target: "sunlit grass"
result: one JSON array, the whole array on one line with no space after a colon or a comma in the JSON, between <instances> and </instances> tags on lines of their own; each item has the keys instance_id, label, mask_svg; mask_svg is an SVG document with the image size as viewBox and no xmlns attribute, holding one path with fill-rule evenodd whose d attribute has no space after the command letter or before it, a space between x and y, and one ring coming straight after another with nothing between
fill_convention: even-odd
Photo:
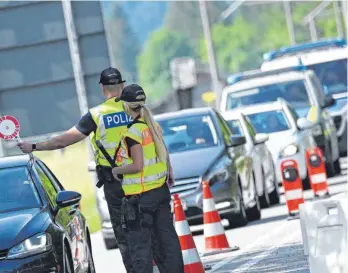
<instances>
[{"instance_id":1,"label":"sunlit grass","mask_svg":"<svg viewBox=\"0 0 348 273\"><path fill-rule=\"evenodd\" d=\"M54 173L66 190L73 190L82 194L82 199L81 203L82 211L87 220L91 233L100 230L100 221L98 211L96 206L95 189L92 179L92 177L88 171L87 166L89 158L88 157L88 150L85 142L81 142L64 149L64 152L56 151L36 152L35 155L44 161L47 165Z\"/></svg>"}]
</instances>

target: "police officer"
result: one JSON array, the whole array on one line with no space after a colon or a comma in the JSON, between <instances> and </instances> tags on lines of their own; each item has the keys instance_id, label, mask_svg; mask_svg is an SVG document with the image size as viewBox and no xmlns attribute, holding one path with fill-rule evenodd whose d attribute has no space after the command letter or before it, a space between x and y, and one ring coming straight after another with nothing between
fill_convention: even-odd
<instances>
[{"instance_id":1,"label":"police officer","mask_svg":"<svg viewBox=\"0 0 348 273\"><path fill-rule=\"evenodd\" d=\"M129 201L138 215L137 217L131 217L132 221L126 221L129 234L129 249L133 262L134 273L152 273L151 231L155 230L155 236L164 255L162 263L165 269L160 272L173 273L184 273L183 259L179 240L173 225L173 218L170 208L170 202L171 198L168 186L166 182L168 177L171 176L169 157L159 124L155 122L150 111L145 105L146 96L142 88L138 85L132 84L123 89L121 97L117 98L116 101L122 100L124 105L125 112L133 117L133 121L127 126L128 130L123 133L122 139L116 151L117 155L116 159L117 165L112 171L115 178L122 174L122 188Z\"/></svg>"},{"instance_id":2,"label":"police officer","mask_svg":"<svg viewBox=\"0 0 348 273\"><path fill-rule=\"evenodd\" d=\"M24 153L29 153L36 150L39 151L60 149L81 141L91 134L92 143L97 169L98 181L99 186L104 185L104 191L115 235L123 260L126 269L128 273L132 272L132 262L129 254L126 236L120 225L120 218L121 198L125 195L119 182L114 179L111 171L112 169L107 159L102 152L97 146L98 140L102 146L110 157L114 159L115 151L115 147L119 144L122 132L130 122L130 118L125 114L122 102L115 102L115 97L120 96L125 82L122 78L121 73L115 68L110 67L102 71L99 82L101 85L102 92L105 98L105 102L93 108L85 115L80 120L77 125L60 135L43 142L33 143L24 142L17 144Z\"/></svg>"}]
</instances>

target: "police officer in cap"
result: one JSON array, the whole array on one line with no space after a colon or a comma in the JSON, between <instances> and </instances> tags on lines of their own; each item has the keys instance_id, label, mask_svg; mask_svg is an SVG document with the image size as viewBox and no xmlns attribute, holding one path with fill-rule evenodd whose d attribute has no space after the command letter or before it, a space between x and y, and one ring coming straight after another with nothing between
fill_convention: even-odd
<instances>
[{"instance_id":1,"label":"police officer in cap","mask_svg":"<svg viewBox=\"0 0 348 273\"><path fill-rule=\"evenodd\" d=\"M122 135L122 139L116 151L116 157L117 167L113 168L112 172L116 180L119 175L123 175L122 186L125 194L133 205L138 217L134 217L127 223L129 235L129 249L133 263L133 273L152 273L152 251L151 247L152 239L156 238L164 257L161 262L164 268L160 268L160 272L173 273L184 273L184 267L182 254L178 236L173 225L173 218L170 207L171 197L167 183L173 182L173 174L171 170L168 151L164 142L160 125L155 121L150 111L145 104L146 96L144 90L139 85L133 84L124 88L120 97L115 101L123 101L125 112L133 118L126 131ZM151 236L153 229L155 235Z\"/></svg>"},{"instance_id":2,"label":"police officer in cap","mask_svg":"<svg viewBox=\"0 0 348 273\"><path fill-rule=\"evenodd\" d=\"M129 116L125 114L122 102L115 102L115 98L120 96L125 82L122 78L120 71L115 68L110 67L102 71L100 78L101 89L105 98L105 102L89 110L89 112L81 118L79 122L73 127L59 136L53 137L46 141L35 143L24 142L17 144L24 153L29 153L33 151L40 151L61 149L81 141L90 135L94 153L99 186L104 185L104 191L115 235L123 260L126 269L128 273L133 271L131 259L129 255L126 233L122 229L120 224L121 204L121 199L124 195L121 184L115 180L111 172L112 168L108 160L97 145L99 142L110 158L115 159L115 148L119 145L122 131L126 129L130 121Z\"/></svg>"}]
</instances>

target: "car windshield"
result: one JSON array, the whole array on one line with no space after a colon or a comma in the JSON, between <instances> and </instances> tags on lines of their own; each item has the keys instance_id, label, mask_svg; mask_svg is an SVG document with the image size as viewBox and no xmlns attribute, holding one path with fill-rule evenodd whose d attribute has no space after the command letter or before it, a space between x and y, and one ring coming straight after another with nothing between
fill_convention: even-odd
<instances>
[{"instance_id":1,"label":"car windshield","mask_svg":"<svg viewBox=\"0 0 348 273\"><path fill-rule=\"evenodd\" d=\"M0 169L0 186L1 190L0 199L0 214L8 211L19 210L29 208L40 207L41 202L34 184L28 176L27 167L14 167L12 168Z\"/></svg>"},{"instance_id":2,"label":"car windshield","mask_svg":"<svg viewBox=\"0 0 348 273\"><path fill-rule=\"evenodd\" d=\"M227 106L227 110L234 109L243 106L275 101L279 98L285 99L295 107L299 107L308 106L310 104L306 86L303 80L296 80L298 81L285 82L274 84L262 86L256 88L233 92L228 95Z\"/></svg>"},{"instance_id":3,"label":"car windshield","mask_svg":"<svg viewBox=\"0 0 348 273\"><path fill-rule=\"evenodd\" d=\"M163 136L166 144L170 153L175 153L182 152L190 150L200 149L217 145L217 136L215 128L212 120L209 115L201 115L197 116L181 117L158 121L163 131Z\"/></svg>"},{"instance_id":4,"label":"car windshield","mask_svg":"<svg viewBox=\"0 0 348 273\"><path fill-rule=\"evenodd\" d=\"M289 130L291 127L289 123L282 110L274 110L276 111L271 111L263 112L247 115L247 117L257 133L274 133Z\"/></svg>"},{"instance_id":5,"label":"car windshield","mask_svg":"<svg viewBox=\"0 0 348 273\"><path fill-rule=\"evenodd\" d=\"M326 93L333 94L343 93L347 92L347 59L340 59L342 60L337 60L329 62L310 65L309 68L315 71L322 85L328 87L324 89Z\"/></svg>"},{"instance_id":6,"label":"car windshield","mask_svg":"<svg viewBox=\"0 0 348 273\"><path fill-rule=\"evenodd\" d=\"M231 128L233 133L234 134L239 135L243 135L241 128L241 126L239 120L227 120L227 122Z\"/></svg>"}]
</instances>

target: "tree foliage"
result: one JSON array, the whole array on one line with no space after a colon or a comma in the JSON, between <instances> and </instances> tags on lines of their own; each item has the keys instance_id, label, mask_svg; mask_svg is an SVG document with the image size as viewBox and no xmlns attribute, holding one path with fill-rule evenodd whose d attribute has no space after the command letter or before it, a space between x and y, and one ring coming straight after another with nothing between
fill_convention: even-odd
<instances>
[{"instance_id":1,"label":"tree foliage","mask_svg":"<svg viewBox=\"0 0 348 273\"><path fill-rule=\"evenodd\" d=\"M123 76L128 80L132 79L136 79L137 70L136 63L136 57L139 53L139 47L136 35L134 33L129 25L126 17L122 8L118 2L113 2L109 4L109 8L112 9L109 15L106 19L106 28L109 33L111 49L112 49L112 57L115 60L117 68L121 71Z\"/></svg>"},{"instance_id":2,"label":"tree foliage","mask_svg":"<svg viewBox=\"0 0 348 273\"><path fill-rule=\"evenodd\" d=\"M147 92L153 101L158 99L159 95L163 94L170 90L171 81L169 64L172 59L178 57L192 56L193 50L185 36L179 33L171 31L164 27L152 33L149 38L142 53L138 56L138 70L139 80L142 85L147 88Z\"/></svg>"}]
</instances>

